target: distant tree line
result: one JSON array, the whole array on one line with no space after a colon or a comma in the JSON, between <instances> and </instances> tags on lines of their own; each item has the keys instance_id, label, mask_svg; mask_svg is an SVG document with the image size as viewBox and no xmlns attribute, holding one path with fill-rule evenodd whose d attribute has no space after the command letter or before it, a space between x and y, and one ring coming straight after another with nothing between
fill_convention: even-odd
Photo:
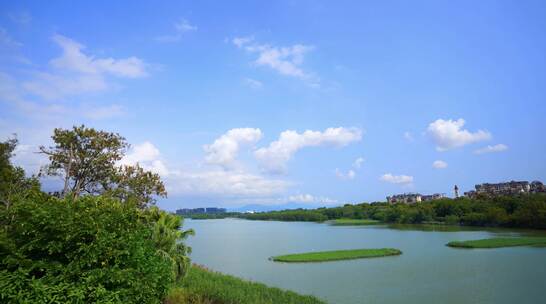
<instances>
[{"instance_id":1,"label":"distant tree line","mask_svg":"<svg viewBox=\"0 0 546 304\"><path fill-rule=\"evenodd\" d=\"M525 194L513 196L501 196L493 197L481 196L471 199L466 197L454 199L445 198L431 201L412 204L392 204L381 202L354 204L347 204L340 207L311 209L311 210L302 209L266 212L250 214L239 214L240 217L251 220L307 221L318 222L342 218L357 219L373 219L388 223L400 223L415 224L431 222L440 222L448 224L480 226L518 227L546 229L546 194L542 193L535 194Z\"/></svg>"}]
</instances>

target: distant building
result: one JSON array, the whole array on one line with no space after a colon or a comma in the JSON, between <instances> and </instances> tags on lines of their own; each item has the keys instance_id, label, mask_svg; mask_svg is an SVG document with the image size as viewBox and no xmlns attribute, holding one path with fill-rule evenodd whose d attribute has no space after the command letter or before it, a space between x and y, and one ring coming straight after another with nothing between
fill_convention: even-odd
<instances>
[{"instance_id":1,"label":"distant building","mask_svg":"<svg viewBox=\"0 0 546 304\"><path fill-rule=\"evenodd\" d=\"M426 195L422 195L421 198L422 201L429 201L444 198L446 197L446 195L442 193L434 193L436 194Z\"/></svg>"},{"instance_id":2,"label":"distant building","mask_svg":"<svg viewBox=\"0 0 546 304\"><path fill-rule=\"evenodd\" d=\"M457 185L455 185L454 188L454 197L457 198L459 197L459 189Z\"/></svg>"},{"instance_id":3,"label":"distant building","mask_svg":"<svg viewBox=\"0 0 546 304\"><path fill-rule=\"evenodd\" d=\"M546 189L543 183L539 181L534 181L530 183L527 181L509 181L511 182L497 183L486 183L475 185L475 189L464 193L468 197L473 198L478 195L495 196L499 196L504 195L508 196L520 194L537 193L546 192Z\"/></svg>"}]
</instances>

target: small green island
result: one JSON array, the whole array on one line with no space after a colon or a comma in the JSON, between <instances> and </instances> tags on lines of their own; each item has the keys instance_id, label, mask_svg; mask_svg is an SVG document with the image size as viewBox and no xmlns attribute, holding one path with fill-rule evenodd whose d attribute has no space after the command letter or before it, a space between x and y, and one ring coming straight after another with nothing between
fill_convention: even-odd
<instances>
[{"instance_id":1,"label":"small green island","mask_svg":"<svg viewBox=\"0 0 546 304\"><path fill-rule=\"evenodd\" d=\"M271 258L273 261L280 262L298 263L301 262L320 262L344 260L366 258L372 258L399 255L403 253L400 250L391 248L382 248L378 249L362 249L342 250L330 251L314 252L294 254L275 256Z\"/></svg>"},{"instance_id":2,"label":"small green island","mask_svg":"<svg viewBox=\"0 0 546 304\"><path fill-rule=\"evenodd\" d=\"M381 224L382 222L377 220L369 219L360 219L340 218L342 219L337 219L327 222L331 225L336 226L349 226L368 225L372 225Z\"/></svg>"},{"instance_id":3,"label":"small green island","mask_svg":"<svg viewBox=\"0 0 546 304\"><path fill-rule=\"evenodd\" d=\"M507 237L503 238L493 238L476 240L458 241L454 241L450 242L446 245L450 247L461 248L499 248L503 247L526 246L531 246L542 247L546 246L546 237Z\"/></svg>"}]
</instances>

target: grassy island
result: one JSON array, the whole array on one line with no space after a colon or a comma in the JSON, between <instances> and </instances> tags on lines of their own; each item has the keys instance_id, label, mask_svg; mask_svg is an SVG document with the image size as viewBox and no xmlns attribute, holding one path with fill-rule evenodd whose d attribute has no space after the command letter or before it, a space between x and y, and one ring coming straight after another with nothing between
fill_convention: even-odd
<instances>
[{"instance_id":1,"label":"grassy island","mask_svg":"<svg viewBox=\"0 0 546 304\"><path fill-rule=\"evenodd\" d=\"M341 218L343 219L338 219L328 222L332 225L337 226L350 226L367 225L372 225L379 224L383 223L377 220L369 219L353 219Z\"/></svg>"},{"instance_id":2,"label":"grassy island","mask_svg":"<svg viewBox=\"0 0 546 304\"><path fill-rule=\"evenodd\" d=\"M272 257L272 261L283 262L321 262L342 260L366 258L370 258L388 256L398 255L402 254L401 250L389 248L383 248L379 249L365 249L343 250L316 252L284 255Z\"/></svg>"},{"instance_id":3,"label":"grassy island","mask_svg":"<svg viewBox=\"0 0 546 304\"><path fill-rule=\"evenodd\" d=\"M505 238L495 238L475 240L461 241L453 241L448 243L447 246L451 247L464 248L498 248L502 247L525 246L546 246L546 237L509 237Z\"/></svg>"},{"instance_id":4,"label":"grassy island","mask_svg":"<svg viewBox=\"0 0 546 304\"><path fill-rule=\"evenodd\" d=\"M201 266L194 265L190 268L186 278L184 278L178 287L171 292L164 302L166 304L184 304L188 303L195 304L252 304L256 303L275 304L279 303L294 304L324 304L326 303L313 296L307 295L301 295L294 292L273 287L269 287L263 284L244 280L236 277L209 270Z\"/></svg>"}]
</instances>

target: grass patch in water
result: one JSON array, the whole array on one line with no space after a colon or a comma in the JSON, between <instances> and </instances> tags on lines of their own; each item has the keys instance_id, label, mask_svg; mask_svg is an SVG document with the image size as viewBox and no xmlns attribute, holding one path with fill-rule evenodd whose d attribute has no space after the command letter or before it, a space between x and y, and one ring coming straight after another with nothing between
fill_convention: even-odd
<instances>
[{"instance_id":1,"label":"grass patch in water","mask_svg":"<svg viewBox=\"0 0 546 304\"><path fill-rule=\"evenodd\" d=\"M495 238L475 240L461 241L453 241L448 243L447 246L451 247L462 248L499 248L503 247L524 246L538 246L542 247L546 246L546 237L510 237L506 238Z\"/></svg>"},{"instance_id":2,"label":"grass patch in water","mask_svg":"<svg viewBox=\"0 0 546 304\"><path fill-rule=\"evenodd\" d=\"M376 220L368 219L338 219L328 222L332 225L337 226L347 226L366 225L370 225L381 224L382 222Z\"/></svg>"},{"instance_id":3,"label":"grass patch in water","mask_svg":"<svg viewBox=\"0 0 546 304\"><path fill-rule=\"evenodd\" d=\"M319 262L343 260L366 258L371 258L388 256L399 255L403 253L400 250L391 248L381 248L379 249L364 249L342 250L330 251L316 252L293 254L284 255L272 257L272 261L283 262Z\"/></svg>"}]
</instances>

